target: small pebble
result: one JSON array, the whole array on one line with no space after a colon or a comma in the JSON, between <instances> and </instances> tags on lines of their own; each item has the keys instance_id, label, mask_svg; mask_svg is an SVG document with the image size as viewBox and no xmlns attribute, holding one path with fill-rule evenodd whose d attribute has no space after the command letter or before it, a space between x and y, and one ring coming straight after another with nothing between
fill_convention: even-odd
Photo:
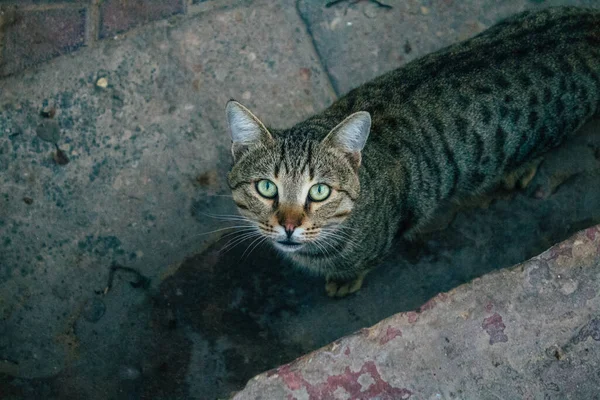
<instances>
[{"instance_id":1,"label":"small pebble","mask_svg":"<svg viewBox=\"0 0 600 400\"><path fill-rule=\"evenodd\" d=\"M103 89L107 88L108 84L108 80L104 77L97 80L96 85L97 86Z\"/></svg>"},{"instance_id":2,"label":"small pebble","mask_svg":"<svg viewBox=\"0 0 600 400\"><path fill-rule=\"evenodd\" d=\"M421 5L420 10L423 15L425 15L429 14L430 10L426 7Z\"/></svg>"},{"instance_id":3,"label":"small pebble","mask_svg":"<svg viewBox=\"0 0 600 400\"><path fill-rule=\"evenodd\" d=\"M60 130L59 126L57 122L52 120L41 122L36 129L36 133L39 138L45 141L56 144L60 138Z\"/></svg>"},{"instance_id":4,"label":"small pebble","mask_svg":"<svg viewBox=\"0 0 600 400\"><path fill-rule=\"evenodd\" d=\"M97 322L102 318L106 311L106 307L103 301L97 298L92 298L86 302L83 308L82 314L85 319L90 322Z\"/></svg>"},{"instance_id":5,"label":"small pebble","mask_svg":"<svg viewBox=\"0 0 600 400\"><path fill-rule=\"evenodd\" d=\"M56 164L63 166L69 163L70 161L68 157L64 151L57 147L57 149L53 156L53 158Z\"/></svg>"},{"instance_id":6,"label":"small pebble","mask_svg":"<svg viewBox=\"0 0 600 400\"><path fill-rule=\"evenodd\" d=\"M54 118L54 117L56 113L56 109L52 106L47 106L40 113L43 118L50 118L48 119Z\"/></svg>"},{"instance_id":7,"label":"small pebble","mask_svg":"<svg viewBox=\"0 0 600 400\"><path fill-rule=\"evenodd\" d=\"M33 199L29 197L24 197L23 200L27 205L31 205L33 203Z\"/></svg>"}]
</instances>

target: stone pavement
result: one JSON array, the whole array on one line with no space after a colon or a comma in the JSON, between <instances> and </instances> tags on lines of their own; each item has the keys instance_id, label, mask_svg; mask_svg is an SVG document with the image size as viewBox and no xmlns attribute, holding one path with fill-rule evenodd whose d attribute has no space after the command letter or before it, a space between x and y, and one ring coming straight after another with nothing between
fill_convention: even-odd
<instances>
[{"instance_id":1,"label":"stone pavement","mask_svg":"<svg viewBox=\"0 0 600 400\"><path fill-rule=\"evenodd\" d=\"M0 399L118 399L122 398L203 399L224 396L243 387L249 378L393 314L417 308L429 298L494 269L510 266L537 254L576 231L600 222L599 123L590 123L585 134L550 157L534 182L532 197L522 194L497 202L490 209L460 212L447 231L426 236L417 244L402 243L358 295L338 302L324 298L321 281L293 271L265 247L247 255L243 245L221 255L226 239L215 242L229 222L214 216L234 213L224 178L230 161L223 107L231 96L241 101L274 126L288 126L329 105L338 95L383 72L481 30L499 18L527 8L561 4L595 5L595 1L507 1L498 6L496 1L389 1L390 9L370 1L340 2L329 7L318 1L234 1L200 14L177 15L102 41L0 81ZM559 186L556 171L568 164L578 175Z\"/></svg>"}]
</instances>

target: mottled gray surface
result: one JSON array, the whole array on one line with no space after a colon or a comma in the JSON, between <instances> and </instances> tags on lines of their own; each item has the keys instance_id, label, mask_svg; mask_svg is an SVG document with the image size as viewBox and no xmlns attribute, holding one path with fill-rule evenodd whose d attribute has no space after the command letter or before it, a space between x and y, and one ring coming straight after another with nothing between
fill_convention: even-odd
<instances>
[{"instance_id":1,"label":"mottled gray surface","mask_svg":"<svg viewBox=\"0 0 600 400\"><path fill-rule=\"evenodd\" d=\"M249 378L396 313L416 309L432 297L493 270L518 263L541 252L578 230L600 223L600 120L588 124L584 134L549 156L529 190L496 200L489 209L459 211L447 230L426 234L413 243L399 242L388 259L368 279L359 294L337 301L325 297L322 280L294 271L266 246L246 254L247 242L224 252L229 236L214 244L216 235L201 234L230 225L206 214L234 212L224 181L230 158L223 111L225 100L235 96L273 126L286 126L327 106L335 97L322 65L338 67L333 81L341 92L409 59L368 57L379 46L406 48L402 30L434 47L412 45L411 57L455 40L432 34L432 27L414 22L441 9L456 13L456 27L440 16L432 22L438 30L463 29L481 8L482 2L407 2L394 7L416 6L417 13L402 15L403 21L414 23L385 32L384 17L370 18L349 26L344 18L373 5L369 1L318 8L317 3L263 0L190 18L175 18L132 32L123 38L54 61L38 69L0 81L0 399L211 399L241 389ZM329 38L314 27L337 9L343 26L354 27ZM489 21L527 6L551 3L522 1L484 8ZM113 263L139 271L115 270L111 288L105 291ZM492 319L488 327L502 346L503 336ZM326 53L321 43L345 39ZM53 142L57 137L64 156L57 157ZM96 86L99 78L106 78L107 88ZM360 64L352 64L347 57L355 55ZM421 5L431 12L419 15ZM513 345L517 336L506 334Z\"/></svg>"},{"instance_id":2,"label":"mottled gray surface","mask_svg":"<svg viewBox=\"0 0 600 400\"><path fill-rule=\"evenodd\" d=\"M99 47L56 60L43 67L0 82L0 318L0 358L18 361L18 376L41 377L57 374L79 352L77 344L56 339L70 331L82 305L105 287L112 262L135 268L156 285L170 265L178 265L185 257L202 249L211 235L201 235L220 226L220 220L207 217L204 213L233 213L225 179L230 160L229 140L223 106L230 97L238 98L281 125L297 121L332 102L334 95L294 9L266 0L251 6L210 13L196 18L167 20L125 39L103 43ZM123 310L136 304L144 296L134 291L120 299ZM55 140L71 162L61 166L54 161ZM96 85L100 78L106 78L107 88Z\"/></svg>"},{"instance_id":3,"label":"mottled gray surface","mask_svg":"<svg viewBox=\"0 0 600 400\"><path fill-rule=\"evenodd\" d=\"M300 399L317 400L340 399L597 399L600 386L600 295L600 225L580 233L521 265L476 279L447 293L439 294L416 311L397 314L369 328L363 329L293 362L255 377L234 399Z\"/></svg>"}]
</instances>

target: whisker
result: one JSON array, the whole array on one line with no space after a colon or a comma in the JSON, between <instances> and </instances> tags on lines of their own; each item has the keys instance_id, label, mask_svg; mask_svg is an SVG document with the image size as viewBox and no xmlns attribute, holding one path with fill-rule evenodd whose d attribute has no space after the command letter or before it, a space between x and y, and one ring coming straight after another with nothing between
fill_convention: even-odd
<instances>
[{"instance_id":1,"label":"whisker","mask_svg":"<svg viewBox=\"0 0 600 400\"><path fill-rule=\"evenodd\" d=\"M197 210L195 210L197 213L205 216L211 218L225 220L241 220L250 221L248 218L238 214L211 214L207 213Z\"/></svg>"},{"instance_id":2,"label":"whisker","mask_svg":"<svg viewBox=\"0 0 600 400\"><path fill-rule=\"evenodd\" d=\"M329 235L335 235L338 237L344 238L350 241L355 242L355 240L351 233L345 232L344 231L340 229L335 229L325 228L321 230L326 234Z\"/></svg>"},{"instance_id":3,"label":"whisker","mask_svg":"<svg viewBox=\"0 0 600 400\"><path fill-rule=\"evenodd\" d=\"M322 230L330 232L341 232L349 234L349 232L344 231L347 229L353 231L357 231L358 229L348 227L344 226L336 226L334 227L325 227L321 228Z\"/></svg>"},{"instance_id":4,"label":"whisker","mask_svg":"<svg viewBox=\"0 0 600 400\"><path fill-rule=\"evenodd\" d=\"M353 248L356 248L358 244L353 240L350 238L333 234L330 234L325 236L326 238L330 238L340 242L342 242Z\"/></svg>"},{"instance_id":5,"label":"whisker","mask_svg":"<svg viewBox=\"0 0 600 400\"><path fill-rule=\"evenodd\" d=\"M361 230L358 228L354 228L347 225L341 224L332 224L334 225L326 226L325 226L320 229L331 229L340 231L345 229L353 231L357 231Z\"/></svg>"},{"instance_id":6,"label":"whisker","mask_svg":"<svg viewBox=\"0 0 600 400\"><path fill-rule=\"evenodd\" d=\"M211 197L227 197L231 198L233 197L232 195L218 194L213 194L203 193L202 196Z\"/></svg>"},{"instance_id":7,"label":"whisker","mask_svg":"<svg viewBox=\"0 0 600 400\"><path fill-rule=\"evenodd\" d=\"M320 243L317 241L310 242L318 247L317 248L321 251L322 255L323 253L326 257L330 257L330 255L326 248Z\"/></svg>"},{"instance_id":8,"label":"whisker","mask_svg":"<svg viewBox=\"0 0 600 400\"><path fill-rule=\"evenodd\" d=\"M252 221L246 218L242 217L213 217L215 216L211 217L210 218L222 221L242 222L252 222Z\"/></svg>"},{"instance_id":9,"label":"whisker","mask_svg":"<svg viewBox=\"0 0 600 400\"><path fill-rule=\"evenodd\" d=\"M255 232L245 233L242 236L231 239L219 252L221 254L225 254L230 251L238 245L242 243L248 239L255 238L253 237L258 236L262 234L256 230Z\"/></svg>"},{"instance_id":10,"label":"whisker","mask_svg":"<svg viewBox=\"0 0 600 400\"><path fill-rule=\"evenodd\" d=\"M339 241L343 242L351 247L351 248L356 249L358 245L358 243L350 237L342 235L337 232L331 231L326 231L321 235L321 239L328 242L334 249L334 243L329 243L332 241L326 239L332 239L335 241Z\"/></svg>"},{"instance_id":11,"label":"whisker","mask_svg":"<svg viewBox=\"0 0 600 400\"><path fill-rule=\"evenodd\" d=\"M222 239L229 236L237 234L248 233L248 230L242 230L238 231L230 232L221 236L220 239Z\"/></svg>"},{"instance_id":12,"label":"whisker","mask_svg":"<svg viewBox=\"0 0 600 400\"><path fill-rule=\"evenodd\" d=\"M336 250L333 244L326 238L320 238L320 239L323 243L324 247L329 247L333 250L335 251ZM336 256L346 260L349 258L349 255L344 253L345 252L336 252Z\"/></svg>"},{"instance_id":13,"label":"whisker","mask_svg":"<svg viewBox=\"0 0 600 400\"><path fill-rule=\"evenodd\" d=\"M254 250L268 239L268 237L264 236L263 235L262 239L257 242L254 246L248 253L246 257L246 258L250 256L250 255Z\"/></svg>"},{"instance_id":14,"label":"whisker","mask_svg":"<svg viewBox=\"0 0 600 400\"><path fill-rule=\"evenodd\" d=\"M259 242L260 244L261 239L264 239L265 237L261 235L262 236L260 236L252 241L247 247L243 254L242 254L241 258L244 259L244 257L251 247L255 242ZM249 256L249 253L248 254Z\"/></svg>"},{"instance_id":15,"label":"whisker","mask_svg":"<svg viewBox=\"0 0 600 400\"><path fill-rule=\"evenodd\" d=\"M253 225L240 225L238 226L234 226L226 227L214 230L207 232L196 234L191 236L190 238L212 234L218 232L233 229L245 228L243 230L253 229L256 227Z\"/></svg>"},{"instance_id":16,"label":"whisker","mask_svg":"<svg viewBox=\"0 0 600 400\"><path fill-rule=\"evenodd\" d=\"M234 245L245 240L246 239L254 236L259 234L259 233L255 231L250 231L252 232L247 232L240 234L240 236L235 237L231 239L225 244L221 250L226 250L229 246Z\"/></svg>"}]
</instances>

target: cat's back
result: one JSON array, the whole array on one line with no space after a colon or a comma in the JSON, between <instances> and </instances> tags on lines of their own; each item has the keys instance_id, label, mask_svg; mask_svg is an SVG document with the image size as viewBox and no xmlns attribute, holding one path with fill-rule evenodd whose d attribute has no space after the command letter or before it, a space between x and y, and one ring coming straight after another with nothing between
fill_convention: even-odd
<instances>
[{"instance_id":1,"label":"cat's back","mask_svg":"<svg viewBox=\"0 0 600 400\"><path fill-rule=\"evenodd\" d=\"M389 72L351 91L332 106L326 113L334 115L341 112L345 114L362 110L377 114L390 107L405 103L416 96L432 96L426 90L431 87L438 89L440 85L456 89L465 84L478 87L482 93L499 89L503 91L513 84L513 90L520 86L528 86L527 82L507 82L501 75L522 72L527 75L538 73L544 75L556 73L573 74L574 57L589 57L593 59L589 65L599 68L600 36L600 9L563 6L523 12L500 22L470 39L445 48L413 61L404 66ZM496 77L493 82L481 82L491 75Z\"/></svg>"},{"instance_id":2,"label":"cat's back","mask_svg":"<svg viewBox=\"0 0 600 400\"><path fill-rule=\"evenodd\" d=\"M452 197L456 191L466 191L489 185L501 175L531 160L559 143L596 112L600 103L600 9L557 7L537 11L529 11L509 18L467 41L445 48L388 73L352 91L324 113L334 116L364 110L370 112L373 120L372 134L365 150L365 163L377 169L390 165L390 160L402 158L410 161L420 188L425 184L431 201Z\"/></svg>"}]
</instances>

